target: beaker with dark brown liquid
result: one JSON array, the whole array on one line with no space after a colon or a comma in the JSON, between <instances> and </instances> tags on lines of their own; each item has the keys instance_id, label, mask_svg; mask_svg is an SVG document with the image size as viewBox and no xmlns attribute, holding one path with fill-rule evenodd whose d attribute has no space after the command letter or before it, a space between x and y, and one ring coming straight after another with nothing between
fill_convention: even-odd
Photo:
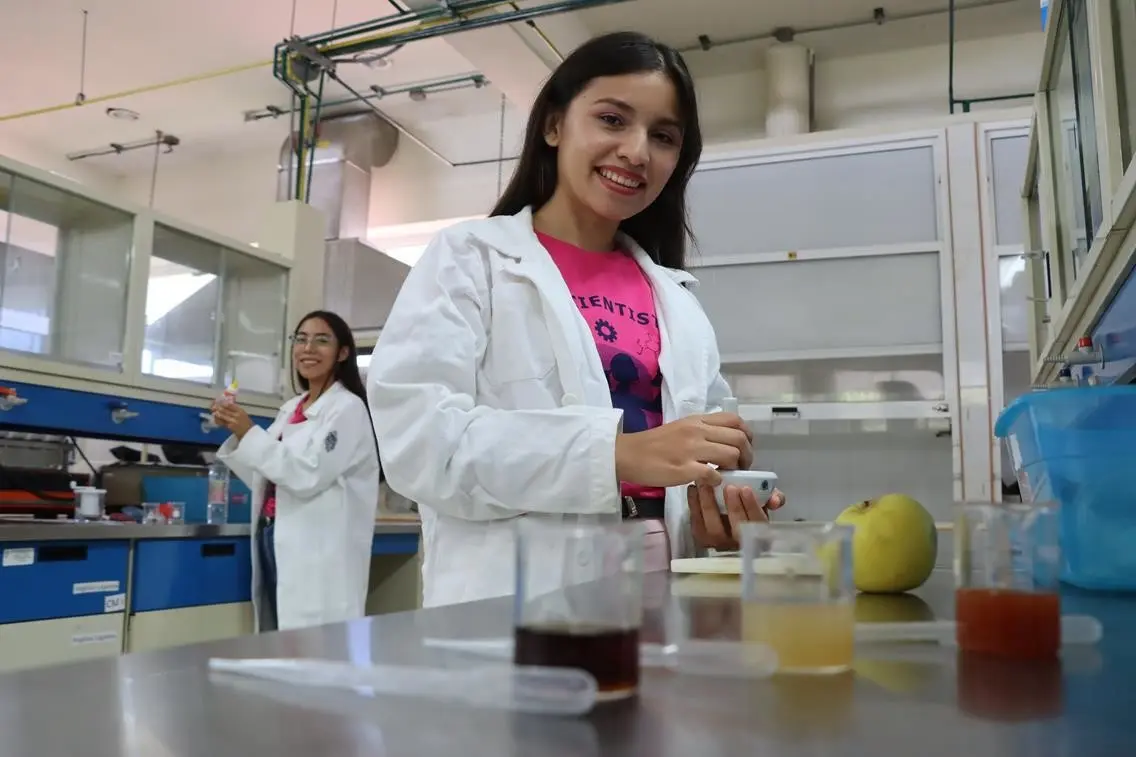
<instances>
[{"instance_id":1,"label":"beaker with dark brown liquid","mask_svg":"<svg viewBox=\"0 0 1136 757\"><path fill-rule=\"evenodd\" d=\"M519 627L515 631L514 664L578 668L591 673L596 679L600 699L613 698L634 692L639 681L639 628L629 629L596 627L592 628L567 625L550 624L545 626Z\"/></svg>"},{"instance_id":2,"label":"beaker with dark brown liquid","mask_svg":"<svg viewBox=\"0 0 1136 757\"><path fill-rule=\"evenodd\" d=\"M514 661L518 665L578 668L589 673L597 680L598 702L630 697L638 690L640 629L642 624L642 524L633 522L609 525L552 523L533 519L519 519L517 534L517 584Z\"/></svg>"}]
</instances>

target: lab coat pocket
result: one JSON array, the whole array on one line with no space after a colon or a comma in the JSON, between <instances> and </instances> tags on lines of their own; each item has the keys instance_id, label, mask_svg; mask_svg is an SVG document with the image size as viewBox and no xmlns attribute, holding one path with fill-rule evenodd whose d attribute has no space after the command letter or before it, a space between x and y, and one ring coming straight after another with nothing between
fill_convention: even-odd
<instances>
[{"instance_id":1,"label":"lab coat pocket","mask_svg":"<svg viewBox=\"0 0 1136 757\"><path fill-rule=\"evenodd\" d=\"M547 324L543 316L541 302L535 286L528 282L508 281L496 284L493 291L490 335L486 350L487 377L497 386L504 387L515 382L542 381L550 376L557 367Z\"/></svg>"}]
</instances>

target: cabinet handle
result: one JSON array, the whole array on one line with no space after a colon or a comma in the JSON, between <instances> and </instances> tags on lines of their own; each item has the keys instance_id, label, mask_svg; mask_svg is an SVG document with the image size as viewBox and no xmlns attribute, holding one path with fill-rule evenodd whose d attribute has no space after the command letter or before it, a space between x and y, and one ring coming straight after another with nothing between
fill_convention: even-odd
<instances>
[{"instance_id":1,"label":"cabinet handle","mask_svg":"<svg viewBox=\"0 0 1136 757\"><path fill-rule=\"evenodd\" d=\"M42 546L37 549L38 554L37 557L40 562L79 562L86 561L88 557L88 549L87 545L51 545L49 546Z\"/></svg>"},{"instance_id":2,"label":"cabinet handle","mask_svg":"<svg viewBox=\"0 0 1136 757\"><path fill-rule=\"evenodd\" d=\"M205 544L201 545L201 555L204 558L219 557L230 557L235 555L236 549L235 544L229 543L220 543L218 544Z\"/></svg>"}]
</instances>

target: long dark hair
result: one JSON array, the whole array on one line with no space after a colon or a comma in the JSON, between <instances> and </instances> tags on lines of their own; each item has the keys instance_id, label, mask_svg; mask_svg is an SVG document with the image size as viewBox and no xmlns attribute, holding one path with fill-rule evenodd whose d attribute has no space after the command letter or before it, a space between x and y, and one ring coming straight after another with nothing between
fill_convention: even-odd
<instances>
[{"instance_id":1,"label":"long dark hair","mask_svg":"<svg viewBox=\"0 0 1136 757\"><path fill-rule=\"evenodd\" d=\"M637 32L617 32L594 38L577 48L556 69L536 97L528 121L520 159L509 184L491 212L490 216L513 215L530 205L536 211L550 200L557 185L557 151L544 140L551 118L564 113L574 98L595 78L654 72L665 73L675 88L683 129L679 158L674 172L656 200L643 211L621 223L619 228L640 244L656 263L675 269L684 269L687 237L693 238L686 213L685 190L702 152L702 141L693 82L684 60L676 50Z\"/></svg>"},{"instance_id":2,"label":"long dark hair","mask_svg":"<svg viewBox=\"0 0 1136 757\"><path fill-rule=\"evenodd\" d=\"M331 383L337 381L367 404L366 392L358 366L358 351L351 329L342 317L332 311L316 310L305 315L299 320L293 334L295 338L304 323L311 319L316 318L323 320L331 330L337 344L336 360L332 369ZM293 389L297 385L305 392L309 390L309 383L293 365ZM339 349L347 348L347 358L341 361L338 360Z\"/></svg>"}]
</instances>

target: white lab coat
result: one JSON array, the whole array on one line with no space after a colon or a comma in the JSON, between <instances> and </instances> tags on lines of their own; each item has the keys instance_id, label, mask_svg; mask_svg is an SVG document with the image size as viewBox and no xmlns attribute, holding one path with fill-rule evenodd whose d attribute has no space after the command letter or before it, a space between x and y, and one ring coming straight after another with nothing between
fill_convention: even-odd
<instances>
[{"instance_id":1,"label":"white lab coat","mask_svg":"<svg viewBox=\"0 0 1136 757\"><path fill-rule=\"evenodd\" d=\"M371 551L379 492L379 463L365 402L336 382L305 411L306 421L297 425L288 422L302 396L286 402L268 430L253 426L241 441L231 436L217 454L252 491L253 554L252 591L259 629L264 627L261 603L260 567L255 546L255 527L265 499L267 481L275 482L277 506L274 539L277 567L277 621L280 630L339 622L364 616Z\"/></svg>"},{"instance_id":2,"label":"white lab coat","mask_svg":"<svg viewBox=\"0 0 1136 757\"><path fill-rule=\"evenodd\" d=\"M621 501L614 460L615 438L621 427L621 411L612 408L610 391L593 337L556 266L533 232L530 209L516 215L460 223L436 235L408 276L386 322L369 367L368 393L386 474L393 489L419 503L423 526L423 594L426 607L512 594L514 588L513 518L620 517ZM653 288L661 336L662 401L664 422L718 409L730 390L719 373L720 361L713 328L689 287L697 282L691 274L656 266L638 245L625 236L620 242L632 250ZM693 554L684 486L666 493L666 519L674 557Z\"/></svg>"}]
</instances>

